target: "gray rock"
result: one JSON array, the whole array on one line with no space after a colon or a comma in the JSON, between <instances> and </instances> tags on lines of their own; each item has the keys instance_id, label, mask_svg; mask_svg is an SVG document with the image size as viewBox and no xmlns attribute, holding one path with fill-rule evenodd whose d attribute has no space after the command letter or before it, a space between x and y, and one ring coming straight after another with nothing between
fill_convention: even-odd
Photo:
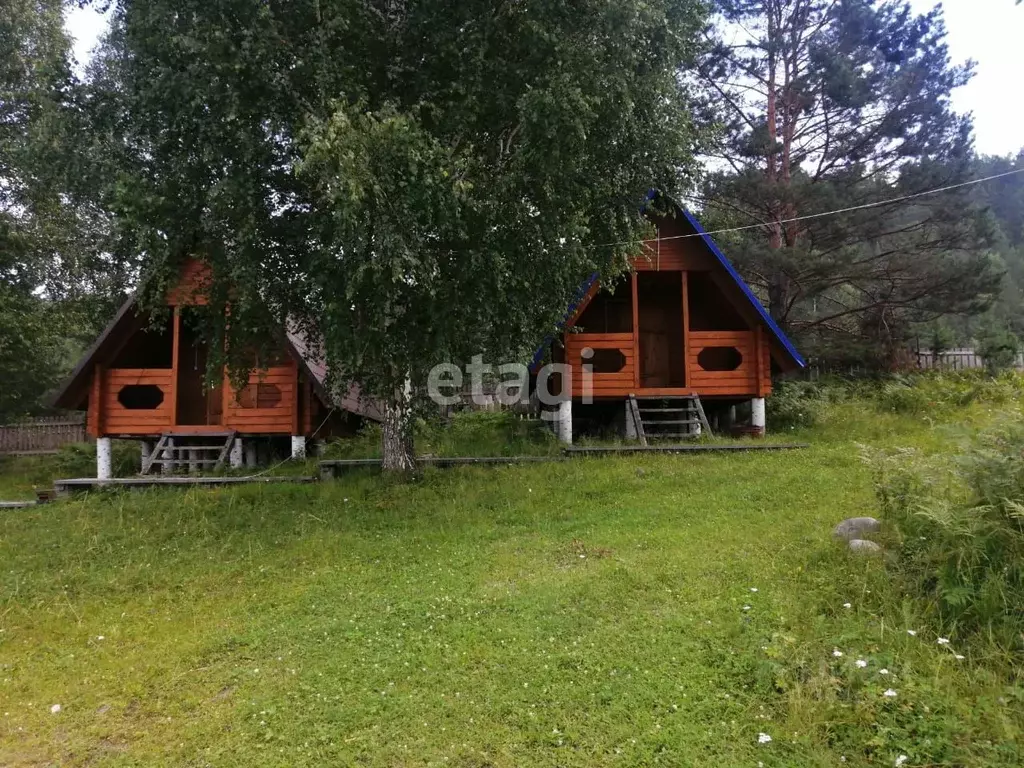
<instances>
[{"instance_id":1,"label":"gray rock","mask_svg":"<svg viewBox=\"0 0 1024 768\"><path fill-rule=\"evenodd\" d=\"M864 554L878 554L882 553L882 547L876 543L868 540L860 539L853 539L848 542L849 551Z\"/></svg>"},{"instance_id":2,"label":"gray rock","mask_svg":"<svg viewBox=\"0 0 1024 768\"><path fill-rule=\"evenodd\" d=\"M835 538L848 541L856 539L863 539L868 534L877 533L881 528L881 523L877 519L870 517L856 517L846 519L837 525L832 532Z\"/></svg>"}]
</instances>

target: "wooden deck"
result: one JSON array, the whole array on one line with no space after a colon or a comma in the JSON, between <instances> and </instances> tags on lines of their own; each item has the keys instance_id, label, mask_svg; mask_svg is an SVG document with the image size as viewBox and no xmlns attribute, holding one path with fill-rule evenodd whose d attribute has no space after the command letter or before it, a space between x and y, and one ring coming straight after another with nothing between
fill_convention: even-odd
<instances>
[{"instance_id":1,"label":"wooden deck","mask_svg":"<svg viewBox=\"0 0 1024 768\"><path fill-rule=\"evenodd\" d=\"M242 477L220 476L148 476L144 477L113 478L104 480L94 478L78 478L54 480L54 488L59 495L99 488L123 488L136 489L156 487L185 487L189 486L220 487L253 484L293 483L304 484L316 482L318 478L311 476L248 476Z\"/></svg>"},{"instance_id":2,"label":"wooden deck","mask_svg":"<svg viewBox=\"0 0 1024 768\"><path fill-rule=\"evenodd\" d=\"M429 466L441 468L469 465L511 465L527 463L552 462L562 461L566 458L563 454L550 456L519 456L497 457L422 457L417 459L418 466ZM380 468L382 459L376 458L367 459L354 459L326 460L319 462L321 479L329 479L337 476L345 471L362 468Z\"/></svg>"},{"instance_id":3,"label":"wooden deck","mask_svg":"<svg viewBox=\"0 0 1024 768\"><path fill-rule=\"evenodd\" d=\"M704 453L729 452L774 451L804 449L811 447L806 443L772 444L768 443L703 444L696 444L616 446L572 446L564 449L565 455L593 455L597 456L619 454L644 453Z\"/></svg>"}]
</instances>

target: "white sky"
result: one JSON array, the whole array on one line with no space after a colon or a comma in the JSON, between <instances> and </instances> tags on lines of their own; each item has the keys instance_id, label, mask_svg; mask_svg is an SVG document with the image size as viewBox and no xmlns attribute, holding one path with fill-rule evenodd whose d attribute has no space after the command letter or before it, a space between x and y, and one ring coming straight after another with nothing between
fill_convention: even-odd
<instances>
[{"instance_id":1,"label":"white sky","mask_svg":"<svg viewBox=\"0 0 1024 768\"><path fill-rule=\"evenodd\" d=\"M959 112L973 112L977 150L984 154L1014 154L1024 146L1024 88L1020 85L1024 75L1024 3L1017 6L1013 0L945 0L944 5L950 53L956 63L972 58L976 63L976 75L970 84L954 92L954 105ZM93 47L106 26L106 20L90 8L80 9L76 7L67 14L66 27L75 41L74 54L80 65L85 64ZM915 11L925 12L936 4L935 0L909 0Z\"/></svg>"}]
</instances>

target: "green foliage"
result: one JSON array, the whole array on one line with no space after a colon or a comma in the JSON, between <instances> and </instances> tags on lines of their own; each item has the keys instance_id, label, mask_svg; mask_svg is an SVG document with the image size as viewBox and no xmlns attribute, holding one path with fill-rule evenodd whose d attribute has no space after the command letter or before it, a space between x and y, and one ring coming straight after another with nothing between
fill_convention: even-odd
<instances>
[{"instance_id":1,"label":"green foliage","mask_svg":"<svg viewBox=\"0 0 1024 768\"><path fill-rule=\"evenodd\" d=\"M896 203L897 199L971 178L970 119L953 112L948 94L971 79L971 67L950 62L941 7L917 16L906 2L803 0L721 0L720 42L708 51L698 71L707 91L706 108L725 128L718 154L729 162L707 179L703 197L716 227L746 227L724 238L727 251L765 300L774 318L800 338L801 348L826 361L854 355L886 370L899 363L914 325L957 313L974 314L986 308L999 288L1000 272L986 251L994 231L967 188ZM817 214L842 209L843 213L813 218ZM736 40L737 27L747 34ZM893 203L864 208L888 200Z\"/></svg>"},{"instance_id":2,"label":"green foliage","mask_svg":"<svg viewBox=\"0 0 1024 768\"><path fill-rule=\"evenodd\" d=\"M85 102L69 66L70 41L63 27L63 3L58 0L6 0L0 20L0 298L0 423L41 409L45 395L70 366L81 346L91 341L128 285L129 272L107 237L111 222L98 194L112 182L113 173L97 172L92 152L100 138L87 127Z\"/></svg>"},{"instance_id":3,"label":"green foliage","mask_svg":"<svg viewBox=\"0 0 1024 768\"><path fill-rule=\"evenodd\" d=\"M1008 328L998 324L988 324L978 333L978 344L975 351L982 357L989 372L994 374L1014 368L1021 348L1020 339Z\"/></svg>"},{"instance_id":4,"label":"green foliage","mask_svg":"<svg viewBox=\"0 0 1024 768\"><path fill-rule=\"evenodd\" d=\"M940 420L955 419L958 411L973 403L981 402L1000 405L1024 396L1024 377L1015 372L1007 372L994 376L980 370L949 373L941 372L925 372L914 375L904 375L888 377L880 382L876 397L877 406L883 410L906 414L927 415Z\"/></svg>"},{"instance_id":5,"label":"green foliage","mask_svg":"<svg viewBox=\"0 0 1024 768\"><path fill-rule=\"evenodd\" d=\"M700 135L691 122L682 70L692 61L706 8L696 0L651 0L518 3L409 3L306 0L284 4L212 0L144 0L115 3L113 29L93 77L98 99L116 105L127 133L123 145L137 149L119 180L118 212L135 247L146 252L152 300L187 255L210 264L213 277L204 333L237 367L248 366L250 349L288 321L320 345L336 378L358 380L366 394L392 400L410 377L418 389L434 364L485 354L491 363L525 359L554 327L581 283L595 271L612 277L650 228L639 211L651 187L677 194L695 169L694 150ZM230 326L223 312L230 298Z\"/></svg>"},{"instance_id":6,"label":"green foliage","mask_svg":"<svg viewBox=\"0 0 1024 768\"><path fill-rule=\"evenodd\" d=\"M950 634L982 634L1005 651L1019 653L1024 646L1024 429L1017 416L1013 423L982 434L961 447L959 456L928 460L908 451L876 458L878 494L885 520L892 525L900 549L895 566L909 592L922 599L940 631Z\"/></svg>"},{"instance_id":7,"label":"green foliage","mask_svg":"<svg viewBox=\"0 0 1024 768\"><path fill-rule=\"evenodd\" d=\"M816 383L794 380L779 382L774 388L771 397L767 399L766 417L768 430L772 431L811 427L818 423L822 401L822 387Z\"/></svg>"}]
</instances>

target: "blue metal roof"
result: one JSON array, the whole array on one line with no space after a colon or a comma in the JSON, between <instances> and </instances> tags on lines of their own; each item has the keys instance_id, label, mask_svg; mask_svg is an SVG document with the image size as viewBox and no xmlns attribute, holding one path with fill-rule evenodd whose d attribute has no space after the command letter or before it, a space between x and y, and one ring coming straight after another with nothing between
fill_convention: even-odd
<instances>
[{"instance_id":1,"label":"blue metal roof","mask_svg":"<svg viewBox=\"0 0 1024 768\"><path fill-rule=\"evenodd\" d=\"M753 307L759 314L775 338L801 368L806 367L806 362L786 335L773 319L749 287L714 241L706 232L697 219L687 210L680 206L676 206L736 284L744 293Z\"/></svg>"}]
</instances>

